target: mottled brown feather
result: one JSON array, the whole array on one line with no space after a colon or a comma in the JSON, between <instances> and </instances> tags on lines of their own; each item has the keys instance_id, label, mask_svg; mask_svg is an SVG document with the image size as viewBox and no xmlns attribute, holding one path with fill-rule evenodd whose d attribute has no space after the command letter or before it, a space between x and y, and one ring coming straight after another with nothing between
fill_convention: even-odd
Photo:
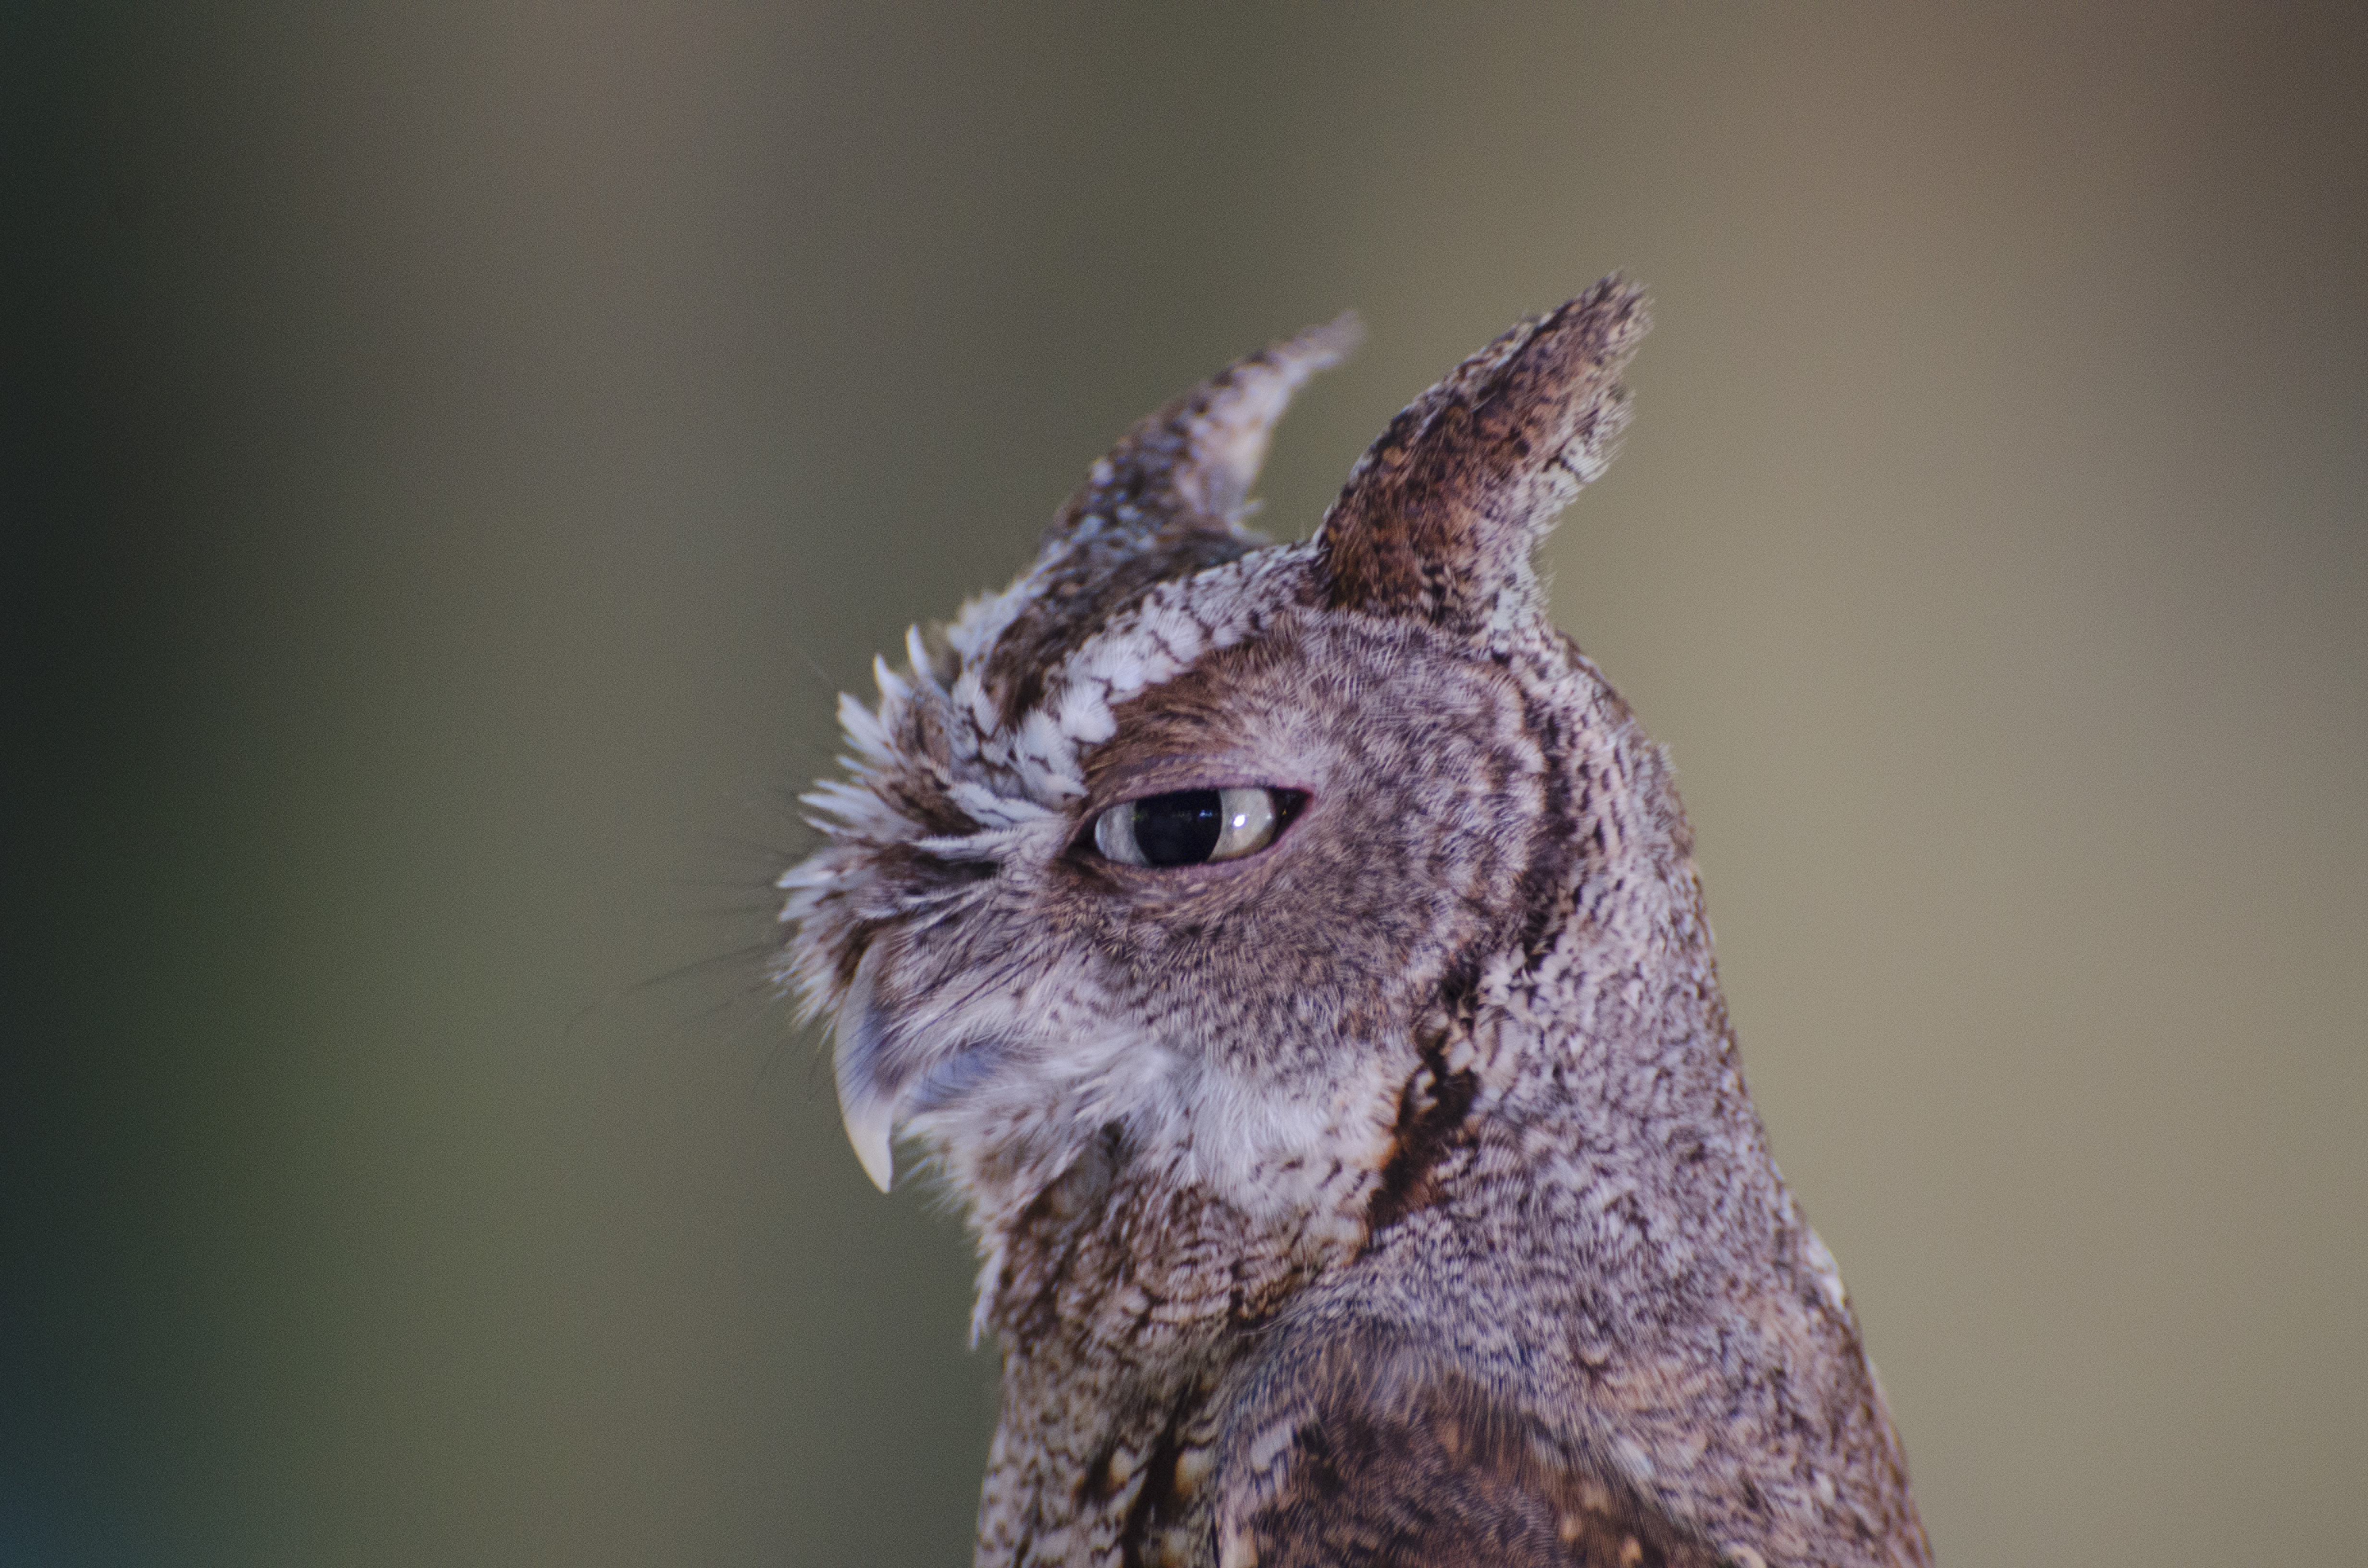
<instances>
[{"instance_id":1,"label":"mottled brown feather","mask_svg":"<svg viewBox=\"0 0 2368 1568\"><path fill-rule=\"evenodd\" d=\"M1602 675L1550 621L1530 557L1558 509L1608 460L1627 412L1619 375L1646 325L1642 295L1616 278L1492 343L1406 409L1360 460L1312 545L1262 547L1238 525L1268 431L1296 382L1346 346L1338 325L1253 356L1137 426L1072 498L1010 591L978 602L849 726L857 772L809 799L838 817L826 847L789 875L790 972L816 1011L835 1015L839 1091L859 1151L884 1182L896 1128L927 1139L985 1254L977 1325L1003 1352L1003 1407L979 1511L979 1568L1502 1563L1626 1568L1924 1568L1930 1562L1901 1452L1837 1271L1779 1178L1747 1090L1715 969L1688 825L1665 758ZM1095 819L1153 793L1269 788L1293 802L1271 843L1236 860L1155 869L1102 856Z\"/></svg>"}]
</instances>

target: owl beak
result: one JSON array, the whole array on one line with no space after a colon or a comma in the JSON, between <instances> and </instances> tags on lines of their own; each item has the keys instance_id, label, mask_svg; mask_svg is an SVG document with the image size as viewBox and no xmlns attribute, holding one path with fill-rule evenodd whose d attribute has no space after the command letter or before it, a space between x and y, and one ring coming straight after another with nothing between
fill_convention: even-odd
<instances>
[{"instance_id":1,"label":"owl beak","mask_svg":"<svg viewBox=\"0 0 2368 1568\"><path fill-rule=\"evenodd\" d=\"M860 965L835 1019L834 1070L845 1131L867 1175L883 1194L890 1190L894 1174L893 1144L897 1098L892 1086L882 1084L881 1021L872 1006L871 974L877 950Z\"/></svg>"},{"instance_id":2,"label":"owl beak","mask_svg":"<svg viewBox=\"0 0 2368 1568\"><path fill-rule=\"evenodd\" d=\"M893 1149L894 1112L891 1103L868 1096L848 1096L843 1077L840 1095L843 1122L848 1138L869 1177L882 1193L890 1192L894 1173Z\"/></svg>"},{"instance_id":3,"label":"owl beak","mask_svg":"<svg viewBox=\"0 0 2368 1568\"><path fill-rule=\"evenodd\" d=\"M899 1129L960 1106L1008 1060L1016 1046L1008 1037L990 1029L949 1028L941 1017L906 1017L901 1026L891 1011L877 1005L873 988L873 956L868 955L856 972L835 1019L834 1074L846 1132L868 1176L884 1194L894 1179L894 1142Z\"/></svg>"}]
</instances>

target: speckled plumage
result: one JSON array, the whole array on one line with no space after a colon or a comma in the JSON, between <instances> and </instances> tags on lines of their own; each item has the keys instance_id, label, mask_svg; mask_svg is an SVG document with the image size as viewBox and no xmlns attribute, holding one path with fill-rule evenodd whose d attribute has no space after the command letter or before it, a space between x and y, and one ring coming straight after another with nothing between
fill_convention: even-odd
<instances>
[{"instance_id":1,"label":"speckled plumage","mask_svg":"<svg viewBox=\"0 0 2368 1568\"><path fill-rule=\"evenodd\" d=\"M1239 523L1270 426L1297 384L1348 347L1341 323L1246 359L1131 431L1056 517L1031 568L881 676L878 709L842 704L851 774L811 795L829 843L786 876L784 977L835 1030L840 1100L860 1154L884 1187L894 1137L923 1142L967 1208L983 1256L976 1323L1004 1351L1004 1404L980 1512L979 1564L1601 1563L1919 1564L1930 1561L1898 1447L1832 1262L1782 1187L1746 1092L1714 972L1686 824L1664 758L1596 668L1551 625L1530 557L1554 516L1609 460L1627 412L1618 375L1646 326L1641 296L1611 278L1484 349L1391 423L1308 544L1265 545ZM1178 790L1281 790L1305 803L1267 848L1224 863L1138 868L1096 854L1090 825L1110 806Z\"/></svg>"}]
</instances>

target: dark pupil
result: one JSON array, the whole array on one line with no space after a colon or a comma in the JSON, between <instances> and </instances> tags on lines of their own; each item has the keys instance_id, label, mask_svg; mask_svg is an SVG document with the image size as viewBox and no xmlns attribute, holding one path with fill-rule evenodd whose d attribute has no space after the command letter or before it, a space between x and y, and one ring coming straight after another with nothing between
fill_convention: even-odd
<instances>
[{"instance_id":1,"label":"dark pupil","mask_svg":"<svg viewBox=\"0 0 2368 1568\"><path fill-rule=\"evenodd\" d=\"M1144 799L1134 804L1133 826L1136 844L1151 866L1171 866L1205 863L1220 839L1224 826L1220 791L1208 790L1164 794Z\"/></svg>"}]
</instances>

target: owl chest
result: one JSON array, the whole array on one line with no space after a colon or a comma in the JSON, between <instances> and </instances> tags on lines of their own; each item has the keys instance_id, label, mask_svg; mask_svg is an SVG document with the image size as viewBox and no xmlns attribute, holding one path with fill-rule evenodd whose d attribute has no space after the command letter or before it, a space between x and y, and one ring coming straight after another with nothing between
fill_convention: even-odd
<instances>
[{"instance_id":1,"label":"owl chest","mask_svg":"<svg viewBox=\"0 0 2368 1568\"><path fill-rule=\"evenodd\" d=\"M1114 1357L1084 1362L1067 1346L1008 1349L1002 1419L992 1453L983 1495L976 1561L979 1565L1090 1564L1119 1568L1195 1568L1214 1562L1214 1464L1223 1419L1216 1393L1243 1352L1240 1341L1215 1343L1192 1365L1138 1368Z\"/></svg>"},{"instance_id":2,"label":"owl chest","mask_svg":"<svg viewBox=\"0 0 2368 1568\"><path fill-rule=\"evenodd\" d=\"M1214 1562L1211 1480L1222 1415L1218 1392L1255 1342L1255 1331L1335 1258L1321 1229L1258 1221L1201 1188L1164 1189L1159 1183L1097 1173L1088 1165L1079 1180L1057 1185L1034 1205L1005 1244L988 1316L1004 1353L1003 1407L982 1504L978 1563L1190 1564Z\"/></svg>"}]
</instances>

